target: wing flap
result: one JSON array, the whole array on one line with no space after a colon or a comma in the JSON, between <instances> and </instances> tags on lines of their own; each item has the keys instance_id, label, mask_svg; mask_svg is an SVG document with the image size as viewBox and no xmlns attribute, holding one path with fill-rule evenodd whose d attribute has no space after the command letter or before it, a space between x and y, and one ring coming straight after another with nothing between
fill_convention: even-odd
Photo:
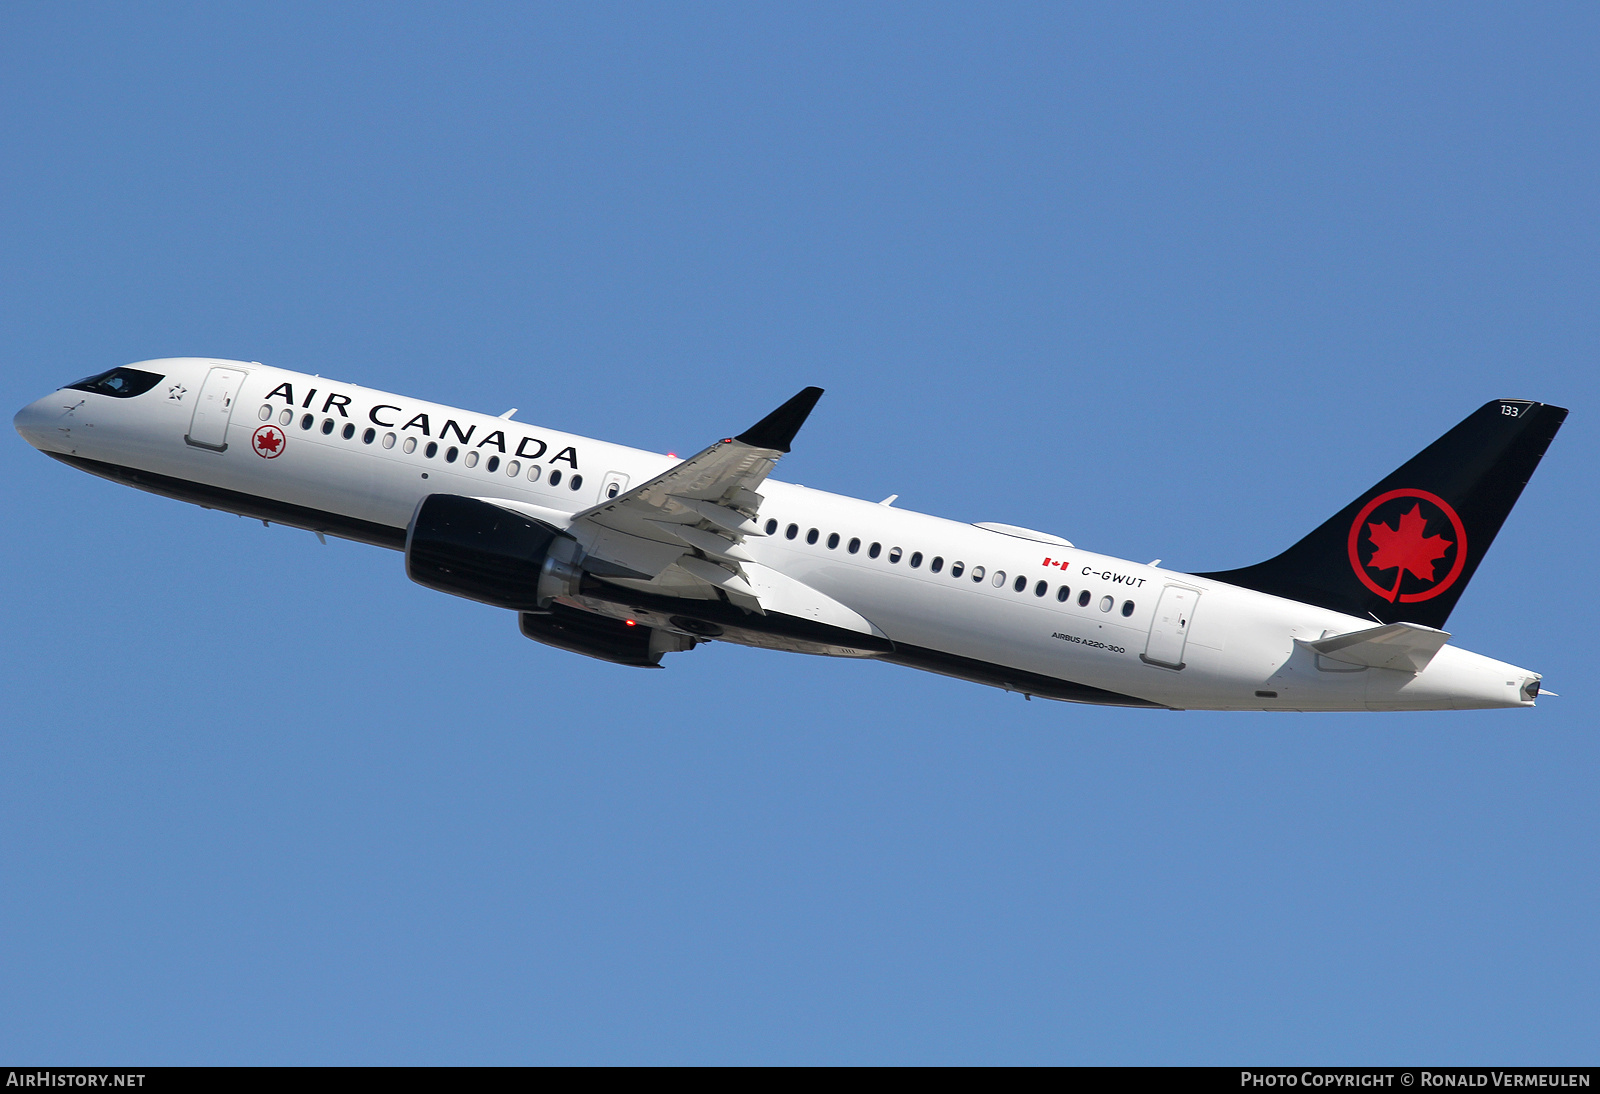
<instances>
[{"instance_id":1,"label":"wing flap","mask_svg":"<svg viewBox=\"0 0 1600 1094\"><path fill-rule=\"evenodd\" d=\"M688 498L674 497L673 499L700 515L704 520L729 533L745 536L765 537L765 534L754 520L728 505ZM757 506L761 499L757 495Z\"/></svg>"},{"instance_id":2,"label":"wing flap","mask_svg":"<svg viewBox=\"0 0 1600 1094\"><path fill-rule=\"evenodd\" d=\"M811 587L776 570L756 564L747 564L743 567L748 579L748 584L766 611L823 624L844 630L884 638L888 637L867 619L842 603Z\"/></svg>"},{"instance_id":3,"label":"wing flap","mask_svg":"<svg viewBox=\"0 0 1600 1094\"><path fill-rule=\"evenodd\" d=\"M689 525L666 521L651 520L650 523L685 544L713 556L744 561L750 560L750 556L731 539L715 532Z\"/></svg>"},{"instance_id":4,"label":"wing flap","mask_svg":"<svg viewBox=\"0 0 1600 1094\"><path fill-rule=\"evenodd\" d=\"M689 550L685 543L635 535L605 527L575 524L571 530L588 559L597 559L632 572L625 576L648 579L661 574ZM591 563L585 567L599 574L603 571Z\"/></svg>"}]
</instances>

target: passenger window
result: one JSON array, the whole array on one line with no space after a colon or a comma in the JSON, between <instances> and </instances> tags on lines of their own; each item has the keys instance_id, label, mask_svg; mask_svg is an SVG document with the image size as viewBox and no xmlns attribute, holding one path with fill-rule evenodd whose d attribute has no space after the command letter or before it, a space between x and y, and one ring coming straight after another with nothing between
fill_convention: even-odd
<instances>
[{"instance_id":1,"label":"passenger window","mask_svg":"<svg viewBox=\"0 0 1600 1094\"><path fill-rule=\"evenodd\" d=\"M561 469L552 469L547 480L552 487L557 486L561 482L562 474Z\"/></svg>"},{"instance_id":2,"label":"passenger window","mask_svg":"<svg viewBox=\"0 0 1600 1094\"><path fill-rule=\"evenodd\" d=\"M300 427L304 430L308 431L313 427L314 421L314 416L308 413L301 418Z\"/></svg>"},{"instance_id":3,"label":"passenger window","mask_svg":"<svg viewBox=\"0 0 1600 1094\"><path fill-rule=\"evenodd\" d=\"M535 464L530 464L527 473L527 477L530 482L538 482L542 473L542 469L541 465Z\"/></svg>"},{"instance_id":4,"label":"passenger window","mask_svg":"<svg viewBox=\"0 0 1600 1094\"><path fill-rule=\"evenodd\" d=\"M435 457L438 451L438 443L430 441L424 449L424 453L425 457L430 459Z\"/></svg>"},{"instance_id":5,"label":"passenger window","mask_svg":"<svg viewBox=\"0 0 1600 1094\"><path fill-rule=\"evenodd\" d=\"M1070 588L1064 585L1059 587L1057 594L1057 601L1064 603L1070 598Z\"/></svg>"},{"instance_id":6,"label":"passenger window","mask_svg":"<svg viewBox=\"0 0 1600 1094\"><path fill-rule=\"evenodd\" d=\"M447 463L453 463L457 458L459 454L459 450L456 446L452 446L447 449L445 457Z\"/></svg>"},{"instance_id":7,"label":"passenger window","mask_svg":"<svg viewBox=\"0 0 1600 1094\"><path fill-rule=\"evenodd\" d=\"M344 439L349 440L353 438L355 433L355 427L353 423L346 423L342 431L342 435Z\"/></svg>"},{"instance_id":8,"label":"passenger window","mask_svg":"<svg viewBox=\"0 0 1600 1094\"><path fill-rule=\"evenodd\" d=\"M787 526L785 533L786 538L790 540L796 539L799 529L797 524L792 523Z\"/></svg>"},{"instance_id":9,"label":"passenger window","mask_svg":"<svg viewBox=\"0 0 1600 1094\"><path fill-rule=\"evenodd\" d=\"M1129 617L1133 614L1135 606L1131 600L1123 602L1121 613L1124 617Z\"/></svg>"},{"instance_id":10,"label":"passenger window","mask_svg":"<svg viewBox=\"0 0 1600 1094\"><path fill-rule=\"evenodd\" d=\"M283 426L288 426L292 421L294 416L292 410L286 408L280 412L278 419L278 423Z\"/></svg>"},{"instance_id":11,"label":"passenger window","mask_svg":"<svg viewBox=\"0 0 1600 1094\"><path fill-rule=\"evenodd\" d=\"M506 472L509 477L515 478L520 474L521 466L518 460L513 459L507 462L506 467Z\"/></svg>"},{"instance_id":12,"label":"passenger window","mask_svg":"<svg viewBox=\"0 0 1600 1094\"><path fill-rule=\"evenodd\" d=\"M1041 579L1036 585L1034 590L1036 597L1044 597L1048 590L1048 583Z\"/></svg>"},{"instance_id":13,"label":"passenger window","mask_svg":"<svg viewBox=\"0 0 1600 1094\"><path fill-rule=\"evenodd\" d=\"M981 582L985 575L985 569L982 565L973 567L971 578L974 582Z\"/></svg>"},{"instance_id":14,"label":"passenger window","mask_svg":"<svg viewBox=\"0 0 1600 1094\"><path fill-rule=\"evenodd\" d=\"M498 470L500 463L500 458L496 455L491 455L486 464L487 470L492 473Z\"/></svg>"},{"instance_id":15,"label":"passenger window","mask_svg":"<svg viewBox=\"0 0 1600 1094\"><path fill-rule=\"evenodd\" d=\"M325 435L329 435L334 431L335 423L332 418L328 418L323 421L321 432Z\"/></svg>"},{"instance_id":16,"label":"passenger window","mask_svg":"<svg viewBox=\"0 0 1600 1094\"><path fill-rule=\"evenodd\" d=\"M868 552L870 558L876 559L881 554L881 543L875 542L870 545Z\"/></svg>"},{"instance_id":17,"label":"passenger window","mask_svg":"<svg viewBox=\"0 0 1600 1094\"><path fill-rule=\"evenodd\" d=\"M612 482L607 489L606 495L608 500L615 499L620 492L620 484L616 482Z\"/></svg>"},{"instance_id":18,"label":"passenger window","mask_svg":"<svg viewBox=\"0 0 1600 1094\"><path fill-rule=\"evenodd\" d=\"M964 562L960 561L955 561L951 567L951 577L958 578L962 576L964 569Z\"/></svg>"},{"instance_id":19,"label":"passenger window","mask_svg":"<svg viewBox=\"0 0 1600 1094\"><path fill-rule=\"evenodd\" d=\"M944 559L940 556L936 556L930 563L930 571L933 573L938 573L943 569Z\"/></svg>"},{"instance_id":20,"label":"passenger window","mask_svg":"<svg viewBox=\"0 0 1600 1094\"><path fill-rule=\"evenodd\" d=\"M396 434L389 432L384 434L382 441L382 447L385 449L391 449L395 446L397 439Z\"/></svg>"},{"instance_id":21,"label":"passenger window","mask_svg":"<svg viewBox=\"0 0 1600 1094\"><path fill-rule=\"evenodd\" d=\"M859 552L861 545L861 540L857 537L851 539L848 545L848 549L849 553L854 554Z\"/></svg>"},{"instance_id":22,"label":"passenger window","mask_svg":"<svg viewBox=\"0 0 1600 1094\"><path fill-rule=\"evenodd\" d=\"M1078 601L1079 607L1087 607L1091 598L1091 592L1086 589L1081 591Z\"/></svg>"},{"instance_id":23,"label":"passenger window","mask_svg":"<svg viewBox=\"0 0 1600 1094\"><path fill-rule=\"evenodd\" d=\"M1114 598L1108 595L1102 597L1099 607L1102 612L1108 612L1112 609L1114 602Z\"/></svg>"},{"instance_id":24,"label":"passenger window","mask_svg":"<svg viewBox=\"0 0 1600 1094\"><path fill-rule=\"evenodd\" d=\"M808 544L813 545L817 543L820 535L819 530L815 528L810 528L805 539Z\"/></svg>"},{"instance_id":25,"label":"passenger window","mask_svg":"<svg viewBox=\"0 0 1600 1094\"><path fill-rule=\"evenodd\" d=\"M478 462L479 453L474 452L468 452L464 461L465 465L470 468L475 466Z\"/></svg>"},{"instance_id":26,"label":"passenger window","mask_svg":"<svg viewBox=\"0 0 1600 1094\"><path fill-rule=\"evenodd\" d=\"M272 415L272 407L269 405L263 405L258 412L258 419L264 422L269 420Z\"/></svg>"},{"instance_id":27,"label":"passenger window","mask_svg":"<svg viewBox=\"0 0 1600 1094\"><path fill-rule=\"evenodd\" d=\"M376 440L376 430L370 427L363 432L363 444L371 445Z\"/></svg>"},{"instance_id":28,"label":"passenger window","mask_svg":"<svg viewBox=\"0 0 1600 1094\"><path fill-rule=\"evenodd\" d=\"M890 549L887 561L892 564L897 564L902 555L902 550L897 546Z\"/></svg>"},{"instance_id":29,"label":"passenger window","mask_svg":"<svg viewBox=\"0 0 1600 1094\"><path fill-rule=\"evenodd\" d=\"M1006 582L1006 573L1002 570L998 570L992 575L991 582L994 588L1001 588Z\"/></svg>"},{"instance_id":30,"label":"passenger window","mask_svg":"<svg viewBox=\"0 0 1600 1094\"><path fill-rule=\"evenodd\" d=\"M920 567L924 555L920 552L914 552L909 559L909 566L914 569Z\"/></svg>"},{"instance_id":31,"label":"passenger window","mask_svg":"<svg viewBox=\"0 0 1600 1094\"><path fill-rule=\"evenodd\" d=\"M836 532L830 534L827 541L827 547L831 550L836 549L840 541L840 535Z\"/></svg>"},{"instance_id":32,"label":"passenger window","mask_svg":"<svg viewBox=\"0 0 1600 1094\"><path fill-rule=\"evenodd\" d=\"M574 474L571 478L570 485L570 489L576 491L580 489L583 482L583 476L580 474Z\"/></svg>"},{"instance_id":33,"label":"passenger window","mask_svg":"<svg viewBox=\"0 0 1600 1094\"><path fill-rule=\"evenodd\" d=\"M774 519L770 519L766 522L765 531L768 536L775 534L779 522Z\"/></svg>"},{"instance_id":34,"label":"passenger window","mask_svg":"<svg viewBox=\"0 0 1600 1094\"><path fill-rule=\"evenodd\" d=\"M407 454L411 454L416 450L417 444L417 439L413 437L409 437L404 440L403 451Z\"/></svg>"},{"instance_id":35,"label":"passenger window","mask_svg":"<svg viewBox=\"0 0 1600 1094\"><path fill-rule=\"evenodd\" d=\"M1027 578L1019 574L1014 583L1014 591L1019 592L1024 591L1027 585Z\"/></svg>"}]
</instances>

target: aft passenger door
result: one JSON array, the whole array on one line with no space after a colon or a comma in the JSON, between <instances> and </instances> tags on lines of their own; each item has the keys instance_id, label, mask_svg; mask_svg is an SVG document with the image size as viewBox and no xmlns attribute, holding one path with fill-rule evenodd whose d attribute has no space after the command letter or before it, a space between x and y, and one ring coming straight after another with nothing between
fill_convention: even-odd
<instances>
[{"instance_id":1,"label":"aft passenger door","mask_svg":"<svg viewBox=\"0 0 1600 1094\"><path fill-rule=\"evenodd\" d=\"M1183 657L1194 609L1201 594L1195 589L1169 584L1163 591L1155 610L1145 652L1140 657L1146 663L1177 670L1185 668Z\"/></svg>"},{"instance_id":2,"label":"aft passenger door","mask_svg":"<svg viewBox=\"0 0 1600 1094\"><path fill-rule=\"evenodd\" d=\"M212 367L197 399L190 427L185 439L188 444L221 452L227 448L226 432L237 395L247 373L233 368Z\"/></svg>"}]
</instances>

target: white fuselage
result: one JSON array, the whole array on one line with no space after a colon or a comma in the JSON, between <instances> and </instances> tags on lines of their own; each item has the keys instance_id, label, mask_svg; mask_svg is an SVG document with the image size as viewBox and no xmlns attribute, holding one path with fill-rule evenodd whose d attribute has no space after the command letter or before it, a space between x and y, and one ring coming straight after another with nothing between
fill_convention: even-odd
<instances>
[{"instance_id":1,"label":"white fuselage","mask_svg":"<svg viewBox=\"0 0 1600 1094\"><path fill-rule=\"evenodd\" d=\"M1004 683L1005 671L1080 684L1155 705L1187 709L1396 710L1532 706L1523 690L1538 674L1447 645L1418 673L1330 662L1297 643L1372 627L1371 621L1193 576L1086 551L1049 536L1035 539L770 480L761 487L760 525L773 531L744 544L752 559L850 608L894 644L995 668L988 681L1028 693L1032 688ZM219 508L260 515L241 499L263 499L282 509L282 522L399 548L418 502L440 492L508 502L559 527L573 514L672 469L676 458L258 364L182 357L140 364L165 379L147 394L124 400L64 388L18 413L16 427L32 445L84 467ZM217 367L244 374L220 394L206 385ZM1162 615L1184 614L1180 630Z\"/></svg>"}]
</instances>

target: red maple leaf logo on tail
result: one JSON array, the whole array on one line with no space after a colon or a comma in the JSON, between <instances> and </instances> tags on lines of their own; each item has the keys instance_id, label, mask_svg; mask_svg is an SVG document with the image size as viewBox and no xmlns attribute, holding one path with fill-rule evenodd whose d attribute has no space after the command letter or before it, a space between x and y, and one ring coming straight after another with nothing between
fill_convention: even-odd
<instances>
[{"instance_id":1,"label":"red maple leaf logo on tail","mask_svg":"<svg viewBox=\"0 0 1600 1094\"><path fill-rule=\"evenodd\" d=\"M1395 529L1381 522L1367 524L1369 537L1376 549L1367 565L1371 569L1380 571L1397 568L1396 583L1387 598L1393 603L1398 596L1401 583L1407 571L1422 581L1434 582L1436 564L1455 542L1442 536L1425 536L1427 520L1422 516L1419 503L1399 518Z\"/></svg>"}]
</instances>

